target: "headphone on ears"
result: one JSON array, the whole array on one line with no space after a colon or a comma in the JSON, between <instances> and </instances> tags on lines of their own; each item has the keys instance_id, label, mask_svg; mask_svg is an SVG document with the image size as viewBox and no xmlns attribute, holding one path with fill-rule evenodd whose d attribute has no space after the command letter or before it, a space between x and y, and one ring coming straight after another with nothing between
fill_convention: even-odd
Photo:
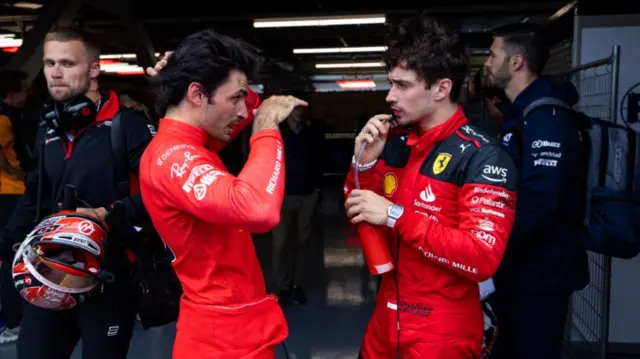
<instances>
[{"instance_id":1,"label":"headphone on ears","mask_svg":"<svg viewBox=\"0 0 640 359\"><path fill-rule=\"evenodd\" d=\"M90 99L84 95L80 95L66 102L50 101L44 105L42 116L44 122L51 128L62 131L67 131L76 128L82 128L87 126L94 122L97 115L97 111L95 103Z\"/></svg>"}]
</instances>

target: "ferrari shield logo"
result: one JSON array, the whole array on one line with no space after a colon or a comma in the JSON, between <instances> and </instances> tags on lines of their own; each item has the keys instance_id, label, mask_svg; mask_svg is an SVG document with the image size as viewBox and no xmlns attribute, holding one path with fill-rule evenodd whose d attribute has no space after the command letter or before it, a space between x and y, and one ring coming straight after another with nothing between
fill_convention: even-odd
<instances>
[{"instance_id":1,"label":"ferrari shield logo","mask_svg":"<svg viewBox=\"0 0 640 359\"><path fill-rule=\"evenodd\" d=\"M451 159L451 154L445 153L442 153L438 154L434 162L432 167L433 171L434 174L437 175L443 172L446 168Z\"/></svg>"}]
</instances>

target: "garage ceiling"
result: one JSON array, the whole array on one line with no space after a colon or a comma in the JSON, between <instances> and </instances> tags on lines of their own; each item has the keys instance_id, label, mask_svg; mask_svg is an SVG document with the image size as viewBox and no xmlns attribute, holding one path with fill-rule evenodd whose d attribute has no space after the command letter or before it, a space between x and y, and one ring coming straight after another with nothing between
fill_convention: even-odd
<instances>
[{"instance_id":1,"label":"garage ceiling","mask_svg":"<svg viewBox=\"0 0 640 359\"><path fill-rule=\"evenodd\" d=\"M261 49L273 68L283 71L316 75L342 73L372 73L381 72L383 68L318 68L317 64L379 62L382 54L378 51L350 52L336 52L316 54L295 54L293 49L363 47L378 47L384 45L385 24L264 28L254 28L254 20L264 18L279 18L302 17L316 19L321 16L372 15L384 16L387 25L407 16L424 12L446 19L456 26L463 39L470 47L473 55L472 66L480 66L491 42L491 29L505 24L522 21L545 22L555 13L566 5L568 1L533 1L516 3L505 0L481 0L476 2L457 0L430 0L428 6L416 7L414 2L400 0L392 1L369 1L360 3L345 1L256 2L252 7L248 2L230 2L225 4L188 0L163 2L152 0L128 0L129 5L133 2L136 19L147 32L154 51L159 53L175 48L181 39L189 34L204 28L212 28L223 34L242 39ZM76 23L98 34L105 43L103 54L137 53L131 45L123 40L132 35L120 24L117 16L104 11L104 2L99 10L96 5L100 0L86 0L76 18ZM12 31L18 39L33 27L46 6L36 9L24 8L26 4L0 0L0 31ZM47 5L49 1L33 0L36 4ZM125 61L136 63L134 58Z\"/></svg>"}]
</instances>

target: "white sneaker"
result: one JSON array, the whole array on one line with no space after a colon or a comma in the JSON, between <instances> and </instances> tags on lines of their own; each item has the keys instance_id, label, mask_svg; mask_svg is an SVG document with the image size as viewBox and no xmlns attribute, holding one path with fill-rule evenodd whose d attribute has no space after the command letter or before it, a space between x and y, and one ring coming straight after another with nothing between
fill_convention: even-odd
<instances>
[{"instance_id":1,"label":"white sneaker","mask_svg":"<svg viewBox=\"0 0 640 359\"><path fill-rule=\"evenodd\" d=\"M13 329L9 329L5 327L4 329L0 328L0 345L3 344L7 344L12 343L17 341L19 335L20 329L19 327Z\"/></svg>"}]
</instances>

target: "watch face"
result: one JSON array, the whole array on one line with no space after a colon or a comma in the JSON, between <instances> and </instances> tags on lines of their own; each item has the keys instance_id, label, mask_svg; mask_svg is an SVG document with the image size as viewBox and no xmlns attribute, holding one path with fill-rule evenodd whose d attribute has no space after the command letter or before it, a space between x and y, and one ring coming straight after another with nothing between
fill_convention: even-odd
<instances>
[{"instance_id":1,"label":"watch face","mask_svg":"<svg viewBox=\"0 0 640 359\"><path fill-rule=\"evenodd\" d=\"M402 213L403 212L403 208L399 206L395 206L395 205L390 208L389 215L394 218L395 218L399 217Z\"/></svg>"}]
</instances>

